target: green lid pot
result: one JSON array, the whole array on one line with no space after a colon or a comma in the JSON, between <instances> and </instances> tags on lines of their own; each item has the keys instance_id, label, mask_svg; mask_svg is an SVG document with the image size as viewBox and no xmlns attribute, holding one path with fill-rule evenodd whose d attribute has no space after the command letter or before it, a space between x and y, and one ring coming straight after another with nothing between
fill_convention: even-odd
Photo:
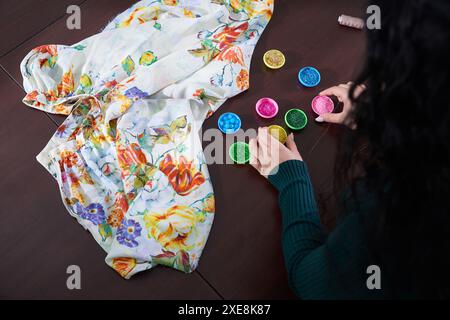
<instances>
[{"instance_id":1,"label":"green lid pot","mask_svg":"<svg viewBox=\"0 0 450 320\"><path fill-rule=\"evenodd\" d=\"M249 146L247 143L243 142L236 142L231 145L229 151L230 158L236 163L239 164L244 164L250 161L250 153Z\"/></svg>"},{"instance_id":2,"label":"green lid pot","mask_svg":"<svg viewBox=\"0 0 450 320\"><path fill-rule=\"evenodd\" d=\"M306 115L302 110L298 109L291 109L286 112L285 117L285 121L288 127L293 130L300 130L304 128L307 124L308 120Z\"/></svg>"}]
</instances>

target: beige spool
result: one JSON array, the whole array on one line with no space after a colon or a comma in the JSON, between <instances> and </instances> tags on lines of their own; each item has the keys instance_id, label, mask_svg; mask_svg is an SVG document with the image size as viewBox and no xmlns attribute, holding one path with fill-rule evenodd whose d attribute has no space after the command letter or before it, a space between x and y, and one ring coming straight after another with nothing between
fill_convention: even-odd
<instances>
[{"instance_id":1,"label":"beige spool","mask_svg":"<svg viewBox=\"0 0 450 320\"><path fill-rule=\"evenodd\" d=\"M341 25L353 28L359 29L363 29L365 24L363 19L346 15L340 15L338 18L338 23Z\"/></svg>"}]
</instances>

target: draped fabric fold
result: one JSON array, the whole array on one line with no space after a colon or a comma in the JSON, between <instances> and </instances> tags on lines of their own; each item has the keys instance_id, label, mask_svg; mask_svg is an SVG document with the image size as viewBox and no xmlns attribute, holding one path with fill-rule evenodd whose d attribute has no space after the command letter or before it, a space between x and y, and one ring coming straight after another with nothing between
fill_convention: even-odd
<instances>
[{"instance_id":1,"label":"draped fabric fold","mask_svg":"<svg viewBox=\"0 0 450 320\"><path fill-rule=\"evenodd\" d=\"M158 265L164 265L186 272L192 272L197 266L214 218L214 194L202 150L199 132L204 120L215 111L229 98L249 88L249 66L254 47L271 17L274 0L145 0L137 3L110 22L103 31L74 45L45 45L32 50L20 64L27 94L23 101L26 105L50 113L69 115L36 159L57 179L63 201L68 211L95 239L107 253L106 262L125 278Z\"/></svg>"}]
</instances>

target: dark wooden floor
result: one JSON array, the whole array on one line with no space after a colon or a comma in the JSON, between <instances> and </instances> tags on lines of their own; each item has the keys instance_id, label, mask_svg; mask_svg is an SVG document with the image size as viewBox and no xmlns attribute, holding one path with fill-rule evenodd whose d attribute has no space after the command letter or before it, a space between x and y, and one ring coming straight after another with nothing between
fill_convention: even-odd
<instances>
[{"instance_id":1,"label":"dark wooden floor","mask_svg":"<svg viewBox=\"0 0 450 320\"><path fill-rule=\"evenodd\" d=\"M0 298L57 298L80 299L84 298L201 299L285 299L294 298L287 285L280 243L280 215L275 191L248 166L212 165L210 170L216 194L217 208L214 225L197 271L189 275L161 267L142 273L127 281L123 280L103 262L105 254L92 238L67 213L61 201L57 186L52 177L35 161L35 156L45 145L63 117L45 114L25 107L20 101L24 95L19 67L20 61L34 47L44 44L72 44L99 31L116 14L130 6L134 0L2 0L0 4L0 95L1 99L0 154ZM291 107L299 107L307 111L310 120L306 129L296 135L298 146L309 166L316 192L319 197L325 199L330 192L332 170L336 148L334 126L315 124L309 106L312 98L323 88L352 79L360 64L364 49L364 33L338 26L337 17L342 13L363 16L362 0L275 0L275 15L259 42L253 57L250 90L230 100L205 124L206 128L215 127L218 115L226 111L234 111L242 116L244 128L253 128L271 123L256 118L253 107L259 97L270 96L279 101L282 114ZM297 85L296 76L300 66L313 65L322 71L322 82L318 88L306 89ZM287 63L283 69L273 72L266 70L262 62L262 54L270 48L278 48L286 53ZM66 267L72 264L80 265L82 272L82 291L69 291L66 287ZM82 30L69 31L66 27L66 7L71 4L80 4L82 13ZM321 211L325 223L333 220L333 210ZM280 115L275 123L283 123ZM329 202L323 208L333 208Z\"/></svg>"}]
</instances>

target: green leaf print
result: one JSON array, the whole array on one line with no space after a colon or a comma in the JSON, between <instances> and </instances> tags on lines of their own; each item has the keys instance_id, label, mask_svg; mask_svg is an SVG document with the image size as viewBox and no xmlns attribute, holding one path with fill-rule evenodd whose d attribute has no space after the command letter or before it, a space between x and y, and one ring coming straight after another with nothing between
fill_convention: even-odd
<instances>
[{"instance_id":1,"label":"green leaf print","mask_svg":"<svg viewBox=\"0 0 450 320\"><path fill-rule=\"evenodd\" d=\"M109 238L112 237L112 230L110 226L105 222L104 223L98 226L98 231L101 236L103 241L105 241Z\"/></svg>"},{"instance_id":2,"label":"green leaf print","mask_svg":"<svg viewBox=\"0 0 450 320\"><path fill-rule=\"evenodd\" d=\"M163 249L163 253L152 257L152 262L155 264L157 264L171 267L172 266L174 265L174 262L176 258L175 254L169 251L164 251Z\"/></svg>"},{"instance_id":3,"label":"green leaf print","mask_svg":"<svg viewBox=\"0 0 450 320\"><path fill-rule=\"evenodd\" d=\"M127 74L129 76L130 76L132 72L133 72L135 68L135 64L131 56L127 56L122 62L122 67Z\"/></svg>"},{"instance_id":4,"label":"green leaf print","mask_svg":"<svg viewBox=\"0 0 450 320\"><path fill-rule=\"evenodd\" d=\"M53 56L47 60L48 65L51 69L52 68L55 66L58 56Z\"/></svg>"},{"instance_id":5,"label":"green leaf print","mask_svg":"<svg viewBox=\"0 0 450 320\"><path fill-rule=\"evenodd\" d=\"M91 87L92 85L92 81L88 74L83 74L80 78L80 83L83 88Z\"/></svg>"},{"instance_id":6,"label":"green leaf print","mask_svg":"<svg viewBox=\"0 0 450 320\"><path fill-rule=\"evenodd\" d=\"M86 47L87 46L81 45L75 45L77 46L73 46L72 48L77 50L80 51L84 50Z\"/></svg>"},{"instance_id":7,"label":"green leaf print","mask_svg":"<svg viewBox=\"0 0 450 320\"><path fill-rule=\"evenodd\" d=\"M189 261L189 257L188 253L182 250L176 254L176 259L175 259L173 267L181 271L186 272L190 272L191 270L190 264Z\"/></svg>"},{"instance_id":8,"label":"green leaf print","mask_svg":"<svg viewBox=\"0 0 450 320\"><path fill-rule=\"evenodd\" d=\"M152 64L157 61L157 58L155 54L151 51L145 51L141 56L139 62L140 65L148 66Z\"/></svg>"},{"instance_id":9,"label":"green leaf print","mask_svg":"<svg viewBox=\"0 0 450 320\"><path fill-rule=\"evenodd\" d=\"M202 57L204 62L207 63L211 61L219 52L219 50L214 46L213 46L211 41L209 40L204 40L201 45L202 47L197 49L189 50L189 53L196 57Z\"/></svg>"}]
</instances>

